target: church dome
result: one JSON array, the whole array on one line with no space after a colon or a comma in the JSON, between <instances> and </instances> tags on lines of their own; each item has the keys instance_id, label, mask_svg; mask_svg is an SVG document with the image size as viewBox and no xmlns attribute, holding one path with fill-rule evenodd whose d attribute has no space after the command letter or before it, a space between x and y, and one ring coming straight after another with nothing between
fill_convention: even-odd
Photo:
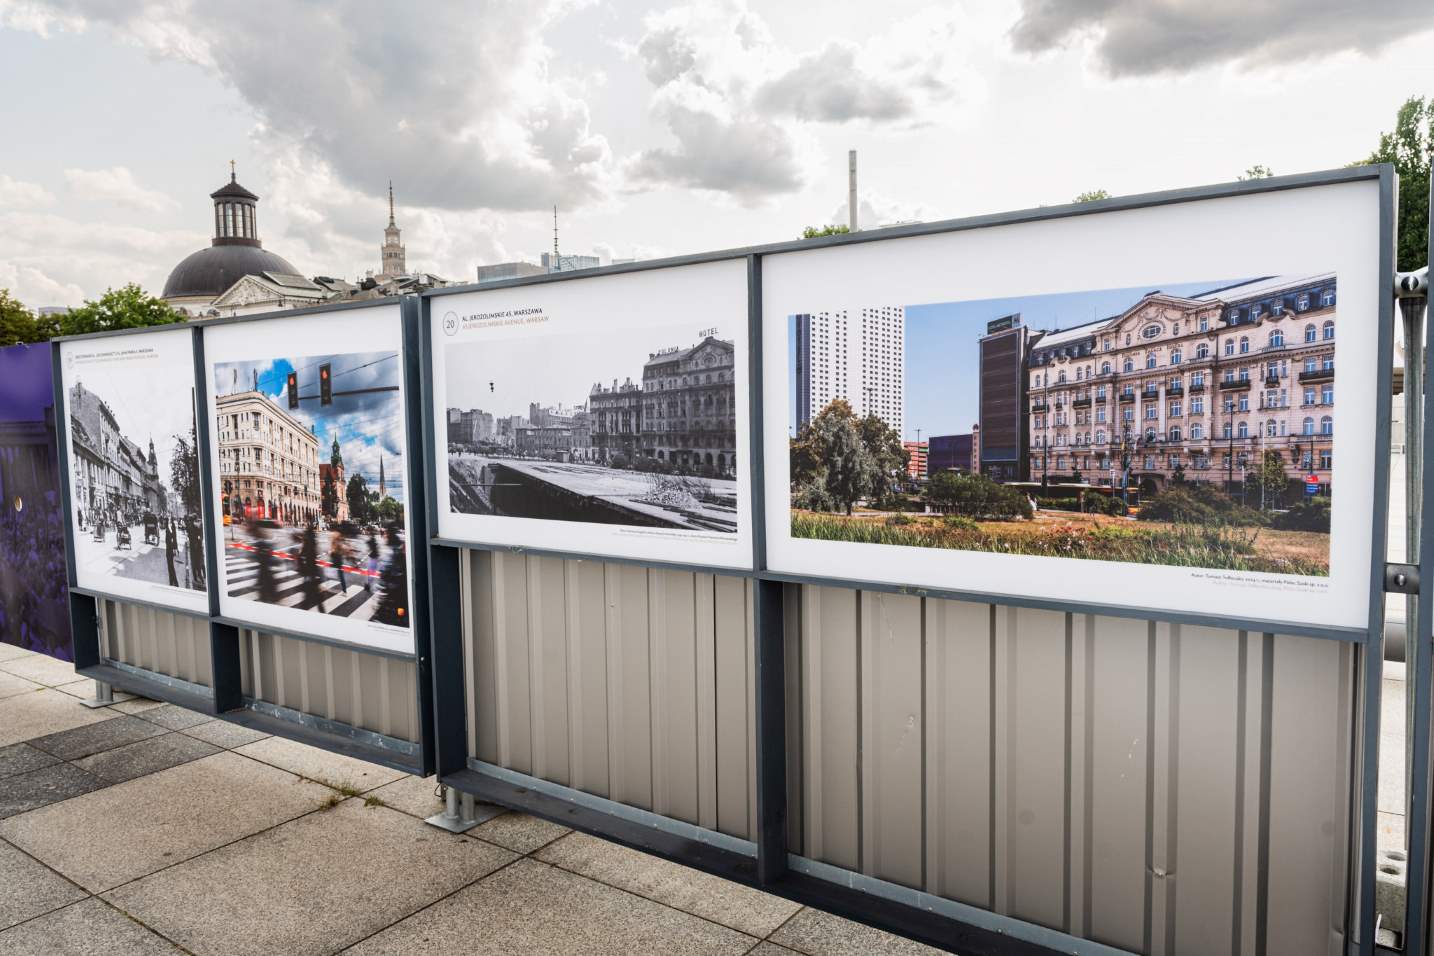
<instances>
[{"instance_id":1,"label":"church dome","mask_svg":"<svg viewBox=\"0 0 1434 956\"><path fill-rule=\"evenodd\" d=\"M268 273L299 275L298 270L282 257L263 249L257 233L257 206L259 197L238 184L231 168L231 180L209 195L214 203L214 233L210 247L194 252L179 263L169 275L161 295L166 300L189 297L218 297L244 275Z\"/></svg>"},{"instance_id":2,"label":"church dome","mask_svg":"<svg viewBox=\"0 0 1434 956\"><path fill-rule=\"evenodd\" d=\"M175 267L167 279L161 297L165 299L192 296L216 297L228 289L242 276L267 272L295 275L299 274L297 269L280 256L256 246L238 245L215 245L190 254Z\"/></svg>"}]
</instances>

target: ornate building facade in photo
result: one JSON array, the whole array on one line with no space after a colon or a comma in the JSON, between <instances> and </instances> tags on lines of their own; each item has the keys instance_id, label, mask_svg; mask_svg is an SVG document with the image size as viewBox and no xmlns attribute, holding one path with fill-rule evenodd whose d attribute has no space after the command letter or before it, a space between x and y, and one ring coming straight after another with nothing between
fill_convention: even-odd
<instances>
[{"instance_id":1,"label":"ornate building facade in photo","mask_svg":"<svg viewBox=\"0 0 1434 956\"><path fill-rule=\"evenodd\" d=\"M643 369L643 396L640 427L642 455L682 471L709 470L715 476L730 477L736 473L735 353L733 343L710 336L692 348L676 348L652 354Z\"/></svg>"},{"instance_id":2,"label":"ornate building facade in photo","mask_svg":"<svg viewBox=\"0 0 1434 956\"><path fill-rule=\"evenodd\" d=\"M321 492L317 437L261 392L252 389L218 397L216 401L218 428L220 477L224 494L225 514L235 518L263 518L297 526L317 519L321 512Z\"/></svg>"},{"instance_id":3,"label":"ornate building facade in photo","mask_svg":"<svg viewBox=\"0 0 1434 956\"><path fill-rule=\"evenodd\" d=\"M1292 481L1314 475L1322 493L1329 494L1333 455L1337 288L1333 274L1261 279L1187 298L1152 292L1118 315L1071 329L1032 335L1028 351L1024 432L1029 456L1028 480L1081 480L1104 484L1128 463L1132 481L1153 490L1178 477L1236 488L1271 450L1278 454Z\"/></svg>"}]
</instances>

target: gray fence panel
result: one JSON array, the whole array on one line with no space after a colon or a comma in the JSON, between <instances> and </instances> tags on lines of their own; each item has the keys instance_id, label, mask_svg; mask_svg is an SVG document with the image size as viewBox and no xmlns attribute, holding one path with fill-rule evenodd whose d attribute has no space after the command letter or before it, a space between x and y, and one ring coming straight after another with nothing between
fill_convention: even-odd
<instances>
[{"instance_id":1,"label":"gray fence panel","mask_svg":"<svg viewBox=\"0 0 1434 956\"><path fill-rule=\"evenodd\" d=\"M100 599L100 645L103 658L207 687L212 683L210 664L208 620L130 603Z\"/></svg>"},{"instance_id":2,"label":"gray fence panel","mask_svg":"<svg viewBox=\"0 0 1434 956\"><path fill-rule=\"evenodd\" d=\"M347 648L244 629L240 633L242 691L246 697L403 741L418 742L421 730L417 701L417 670L413 660L371 654Z\"/></svg>"},{"instance_id":3,"label":"gray fence panel","mask_svg":"<svg viewBox=\"0 0 1434 956\"><path fill-rule=\"evenodd\" d=\"M474 662L468 677L469 757L740 838L751 839L754 810L751 584L743 579L709 574L474 550L466 553L464 593L466 656Z\"/></svg>"},{"instance_id":4,"label":"gray fence panel","mask_svg":"<svg viewBox=\"0 0 1434 956\"><path fill-rule=\"evenodd\" d=\"M801 837L792 850L804 856L1140 953L1337 952L1344 948L1348 886L1356 647L1338 642L810 586L792 587L788 616L798 635L801 684L792 694L801 780L791 789Z\"/></svg>"}]
</instances>

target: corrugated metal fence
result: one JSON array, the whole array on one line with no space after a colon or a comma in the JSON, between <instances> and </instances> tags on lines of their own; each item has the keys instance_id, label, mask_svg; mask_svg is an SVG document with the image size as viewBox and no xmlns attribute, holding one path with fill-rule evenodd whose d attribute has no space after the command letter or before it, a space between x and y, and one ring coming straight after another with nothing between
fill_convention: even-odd
<instances>
[{"instance_id":1,"label":"corrugated metal fence","mask_svg":"<svg viewBox=\"0 0 1434 956\"><path fill-rule=\"evenodd\" d=\"M1141 953L1341 952L1345 934L1356 660L1353 645L1331 641L792 584L786 588L791 853ZM464 590L470 757L735 836L751 837L754 816L750 583L735 578L609 563L466 551Z\"/></svg>"}]
</instances>

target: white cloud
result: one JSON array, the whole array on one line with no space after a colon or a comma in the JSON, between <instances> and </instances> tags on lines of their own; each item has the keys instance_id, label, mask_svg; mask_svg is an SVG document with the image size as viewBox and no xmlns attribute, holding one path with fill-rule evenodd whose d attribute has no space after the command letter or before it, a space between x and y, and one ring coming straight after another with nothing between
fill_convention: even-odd
<instances>
[{"instance_id":1,"label":"white cloud","mask_svg":"<svg viewBox=\"0 0 1434 956\"><path fill-rule=\"evenodd\" d=\"M41 269L34 266L0 261L0 289L7 289L14 298L31 308L59 305L79 305L85 296L79 286L54 279Z\"/></svg>"},{"instance_id":2,"label":"white cloud","mask_svg":"<svg viewBox=\"0 0 1434 956\"><path fill-rule=\"evenodd\" d=\"M1097 0L1081 3L1064 0L1022 0L1022 14L1009 33L1012 44L1020 52L1037 53L1089 42L1100 68L1113 77L1185 73L1208 65L1230 62L1246 68L1275 67L1349 50L1370 55L1403 38L1434 29L1428 0L1380 0L1374 3L1345 0L1189 0Z\"/></svg>"},{"instance_id":3,"label":"white cloud","mask_svg":"<svg viewBox=\"0 0 1434 956\"><path fill-rule=\"evenodd\" d=\"M625 164L630 182L640 187L674 185L726 193L748 204L802 188L815 151L810 129L817 124L863 123L883 127L917 127L949 116L979 91L979 84L962 68L966 14L959 8L932 8L891 25L886 33L859 43L835 38L806 53L776 44L763 19L742 0L723 0L674 8L646 18L642 38L633 48L654 88L652 112L666 127L674 143L640 151Z\"/></svg>"},{"instance_id":4,"label":"white cloud","mask_svg":"<svg viewBox=\"0 0 1434 956\"><path fill-rule=\"evenodd\" d=\"M76 168L64 169L64 175L71 194L76 198L84 200L109 201L153 212L161 212L178 207L178 203L172 198L159 191L149 189L139 184L129 169L123 166L115 166L110 168L89 170Z\"/></svg>"},{"instance_id":5,"label":"white cloud","mask_svg":"<svg viewBox=\"0 0 1434 956\"><path fill-rule=\"evenodd\" d=\"M925 221L932 214L924 205L903 202L874 191L861 191L858 202L858 228L869 229L901 223ZM835 209L830 220L832 224L844 225L848 223L849 203L843 202Z\"/></svg>"},{"instance_id":6,"label":"white cloud","mask_svg":"<svg viewBox=\"0 0 1434 956\"><path fill-rule=\"evenodd\" d=\"M340 10L330 5L296 5L274 0L216 6L191 0L152 0L120 5L100 0L52 0L27 4L7 21L36 30L100 23L155 56L194 63L233 87L281 142L329 165L338 180L363 192L376 193L391 175L405 175L411 200L433 208L533 209L554 203L573 208L607 195L612 155L605 139L591 130L587 104L551 74L552 53L541 38L546 24L575 6L568 0L536 0L527 4L446 0L415 11L398 10L383 0L356 0ZM476 25L446 30L442 23Z\"/></svg>"},{"instance_id":7,"label":"white cloud","mask_svg":"<svg viewBox=\"0 0 1434 956\"><path fill-rule=\"evenodd\" d=\"M0 208L12 209L47 205L53 202L54 196L44 186L15 179L0 172Z\"/></svg>"}]
</instances>

